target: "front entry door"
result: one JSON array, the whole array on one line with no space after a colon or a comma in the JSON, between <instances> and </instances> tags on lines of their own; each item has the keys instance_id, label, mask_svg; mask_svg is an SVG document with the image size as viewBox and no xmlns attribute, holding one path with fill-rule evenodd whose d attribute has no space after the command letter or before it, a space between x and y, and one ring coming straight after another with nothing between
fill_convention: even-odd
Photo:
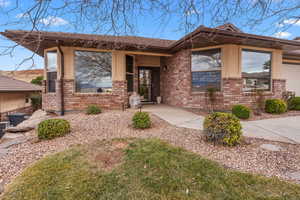
<instances>
[{"instance_id":1,"label":"front entry door","mask_svg":"<svg viewBox=\"0 0 300 200\"><path fill-rule=\"evenodd\" d=\"M156 102L157 95L158 96L160 96L160 69L155 67L139 67L139 94L141 95L143 103L144 102Z\"/></svg>"}]
</instances>

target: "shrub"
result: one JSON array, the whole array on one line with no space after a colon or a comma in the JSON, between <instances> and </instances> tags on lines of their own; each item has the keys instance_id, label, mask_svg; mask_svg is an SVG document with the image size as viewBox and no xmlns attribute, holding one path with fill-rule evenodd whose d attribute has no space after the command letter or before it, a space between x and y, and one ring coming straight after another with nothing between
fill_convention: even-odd
<instances>
[{"instance_id":1,"label":"shrub","mask_svg":"<svg viewBox=\"0 0 300 200\"><path fill-rule=\"evenodd\" d=\"M208 139L209 140L215 142L221 142L224 144L231 146L239 143L242 133L242 127L240 121L237 117L232 114L228 113L224 113L216 112L207 116L204 121L204 133Z\"/></svg>"},{"instance_id":2,"label":"shrub","mask_svg":"<svg viewBox=\"0 0 300 200\"><path fill-rule=\"evenodd\" d=\"M266 99L265 106L265 111L268 113L276 114L280 114L286 112L287 110L287 105L283 100L279 99L268 99L267 101Z\"/></svg>"},{"instance_id":3,"label":"shrub","mask_svg":"<svg viewBox=\"0 0 300 200\"><path fill-rule=\"evenodd\" d=\"M38 138L41 139L51 139L57 137L63 136L69 133L70 131L70 124L67 120L61 119L47 119L49 120L45 120L39 123L38 128Z\"/></svg>"},{"instance_id":4,"label":"shrub","mask_svg":"<svg viewBox=\"0 0 300 200\"><path fill-rule=\"evenodd\" d=\"M151 124L151 120L149 114L146 112L136 112L133 117L132 119L134 128L144 129L146 128L150 128Z\"/></svg>"},{"instance_id":5,"label":"shrub","mask_svg":"<svg viewBox=\"0 0 300 200\"><path fill-rule=\"evenodd\" d=\"M293 99L292 97L289 101L289 109L294 110L300 110L300 97L294 97Z\"/></svg>"},{"instance_id":6,"label":"shrub","mask_svg":"<svg viewBox=\"0 0 300 200\"><path fill-rule=\"evenodd\" d=\"M246 106L242 105L235 105L234 107L233 105L232 112L236 117L237 117L241 119L248 119L250 117L251 109Z\"/></svg>"},{"instance_id":7,"label":"shrub","mask_svg":"<svg viewBox=\"0 0 300 200\"><path fill-rule=\"evenodd\" d=\"M90 115L94 115L98 114L102 112L101 108L95 105L89 105L86 110L86 114Z\"/></svg>"},{"instance_id":8,"label":"shrub","mask_svg":"<svg viewBox=\"0 0 300 200\"><path fill-rule=\"evenodd\" d=\"M33 84L42 86L42 82L44 78L42 77L44 76L40 76L36 77L36 78L31 80L32 85Z\"/></svg>"},{"instance_id":9,"label":"shrub","mask_svg":"<svg viewBox=\"0 0 300 200\"><path fill-rule=\"evenodd\" d=\"M31 100L31 104L34 111L40 109L42 106L42 96L39 94L34 94L36 95L32 95L30 98Z\"/></svg>"}]
</instances>

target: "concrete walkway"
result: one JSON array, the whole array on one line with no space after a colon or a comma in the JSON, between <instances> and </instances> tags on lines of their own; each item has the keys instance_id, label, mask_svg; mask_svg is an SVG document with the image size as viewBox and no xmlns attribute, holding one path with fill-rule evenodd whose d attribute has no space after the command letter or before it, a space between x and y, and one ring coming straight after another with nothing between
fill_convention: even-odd
<instances>
[{"instance_id":1,"label":"concrete walkway","mask_svg":"<svg viewBox=\"0 0 300 200\"><path fill-rule=\"evenodd\" d=\"M169 123L178 127L181 127L194 129L198 129L202 130L203 128L202 123L203 125L204 117L185 110L180 108L168 106L163 104L159 104L161 105L144 105L142 109L144 111L149 112L168 122Z\"/></svg>"},{"instance_id":2,"label":"concrete walkway","mask_svg":"<svg viewBox=\"0 0 300 200\"><path fill-rule=\"evenodd\" d=\"M300 116L293 116L295 117L290 117L270 119L253 121L242 122L244 136L249 137L260 138L269 140L276 141L291 143L296 143L300 144ZM160 118L175 126L179 127L190 128L194 129L203 130L203 125L204 117L187 111L176 107L166 106L168 105L151 105L143 106L143 111L151 112Z\"/></svg>"}]
</instances>

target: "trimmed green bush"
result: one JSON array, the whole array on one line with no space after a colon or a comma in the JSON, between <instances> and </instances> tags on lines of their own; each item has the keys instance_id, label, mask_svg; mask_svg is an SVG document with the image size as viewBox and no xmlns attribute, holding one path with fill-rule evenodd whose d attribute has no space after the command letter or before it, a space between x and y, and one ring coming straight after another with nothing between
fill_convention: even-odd
<instances>
[{"instance_id":1,"label":"trimmed green bush","mask_svg":"<svg viewBox=\"0 0 300 200\"><path fill-rule=\"evenodd\" d=\"M215 142L221 142L226 145L232 146L239 143L240 140L242 135L242 127L239 119L234 115L230 113L226 113L216 112L207 116L204 121L204 133L206 136L208 140Z\"/></svg>"},{"instance_id":2,"label":"trimmed green bush","mask_svg":"<svg viewBox=\"0 0 300 200\"><path fill-rule=\"evenodd\" d=\"M86 114L90 115L94 115L98 114L102 112L101 108L96 105L89 105L86 110Z\"/></svg>"},{"instance_id":3,"label":"trimmed green bush","mask_svg":"<svg viewBox=\"0 0 300 200\"><path fill-rule=\"evenodd\" d=\"M265 103L265 110L267 113L276 114L281 114L287 111L287 105L283 100L279 99L267 99Z\"/></svg>"},{"instance_id":4,"label":"trimmed green bush","mask_svg":"<svg viewBox=\"0 0 300 200\"><path fill-rule=\"evenodd\" d=\"M300 110L300 97L294 97L290 99L289 102L289 109L292 110Z\"/></svg>"},{"instance_id":5,"label":"trimmed green bush","mask_svg":"<svg viewBox=\"0 0 300 200\"><path fill-rule=\"evenodd\" d=\"M143 129L150 128L151 126L151 120L149 114L146 112L136 112L133 117L132 119L134 128Z\"/></svg>"},{"instance_id":6,"label":"trimmed green bush","mask_svg":"<svg viewBox=\"0 0 300 200\"><path fill-rule=\"evenodd\" d=\"M54 139L52 138L63 136L69 133L71 128L70 129L70 124L67 120L61 119L47 119L49 120L45 120L39 123L38 128L38 138L41 139Z\"/></svg>"},{"instance_id":7,"label":"trimmed green bush","mask_svg":"<svg viewBox=\"0 0 300 200\"><path fill-rule=\"evenodd\" d=\"M234 107L233 105L232 112L236 117L237 117L241 119L249 119L251 113L251 109L246 106L242 105L235 105Z\"/></svg>"}]
</instances>

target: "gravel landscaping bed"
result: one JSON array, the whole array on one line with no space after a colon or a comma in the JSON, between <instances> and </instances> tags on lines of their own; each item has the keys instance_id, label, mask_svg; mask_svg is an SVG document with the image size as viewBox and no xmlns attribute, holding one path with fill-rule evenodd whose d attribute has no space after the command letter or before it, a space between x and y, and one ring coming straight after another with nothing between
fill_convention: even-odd
<instances>
[{"instance_id":1,"label":"gravel landscaping bed","mask_svg":"<svg viewBox=\"0 0 300 200\"><path fill-rule=\"evenodd\" d=\"M6 156L0 158L0 180L3 179L5 184L7 184L25 168L35 161L48 154L64 150L70 146L78 144L91 143L96 140L116 138L133 137L147 138L152 137L156 137L167 141L173 144L187 149L210 159L217 161L226 167L248 172L258 173L268 176L276 176L282 179L289 180L294 180L289 174L300 171L300 145L288 144L257 139L248 139L241 145L234 147L215 146L205 141L199 131L195 130L175 127L152 115L152 128L145 130L136 130L131 127L131 119L133 115L133 111L108 111L98 115L86 115L82 113L73 114L69 114L63 117L71 122L72 130L69 135L51 140L38 142L34 130L27 134L30 139L24 143L10 147ZM280 147L281 151L269 151L259 146L266 143L275 145Z\"/></svg>"}]
</instances>

